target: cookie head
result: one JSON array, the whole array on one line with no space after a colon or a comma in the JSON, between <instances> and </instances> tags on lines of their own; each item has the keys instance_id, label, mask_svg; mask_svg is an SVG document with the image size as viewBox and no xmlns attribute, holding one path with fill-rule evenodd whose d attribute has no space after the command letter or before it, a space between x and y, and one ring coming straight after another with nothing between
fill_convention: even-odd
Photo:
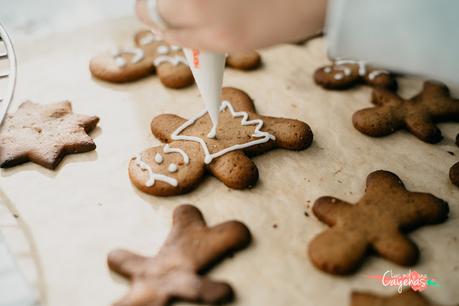
<instances>
[{"instance_id":1,"label":"cookie head","mask_svg":"<svg viewBox=\"0 0 459 306\"><path fill-rule=\"evenodd\" d=\"M158 196L167 196L185 193L196 187L204 176L205 170L205 165L202 158L190 158L189 153L194 155L199 153L199 147L187 144L178 148L167 145L150 148L132 158L129 165L129 176L134 185L143 192ZM181 149L182 148L186 149L188 153Z\"/></svg>"},{"instance_id":2,"label":"cookie head","mask_svg":"<svg viewBox=\"0 0 459 306\"><path fill-rule=\"evenodd\" d=\"M106 81L116 83L123 83L135 81L154 73L155 68L151 60L146 57L143 50L138 48L132 48L128 49L115 49L110 52L105 52L93 58L90 62L90 71L95 78Z\"/></svg>"},{"instance_id":3,"label":"cookie head","mask_svg":"<svg viewBox=\"0 0 459 306\"><path fill-rule=\"evenodd\" d=\"M337 60L330 65L322 67L316 70L314 74L314 79L317 84L326 89L339 90L343 90L351 88L358 84L365 84L377 88L384 88L390 90L397 90L397 82L393 75L384 70L372 68L362 61L342 60Z\"/></svg>"}]
</instances>

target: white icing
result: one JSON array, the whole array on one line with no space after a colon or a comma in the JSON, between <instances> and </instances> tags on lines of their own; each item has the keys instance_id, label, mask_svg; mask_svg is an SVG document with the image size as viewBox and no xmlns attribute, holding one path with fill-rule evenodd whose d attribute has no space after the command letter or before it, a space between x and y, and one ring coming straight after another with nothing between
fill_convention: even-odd
<instances>
[{"instance_id":1,"label":"white icing","mask_svg":"<svg viewBox=\"0 0 459 306\"><path fill-rule=\"evenodd\" d=\"M190 161L189 157L182 149L176 148L172 148L168 145L170 144L166 144L163 149L163 150L166 154L173 153L177 153L181 155L185 164L188 165Z\"/></svg>"},{"instance_id":2,"label":"white icing","mask_svg":"<svg viewBox=\"0 0 459 306\"><path fill-rule=\"evenodd\" d=\"M169 47L164 45L161 45L157 47L157 53L163 55L168 54L170 51Z\"/></svg>"},{"instance_id":3,"label":"white icing","mask_svg":"<svg viewBox=\"0 0 459 306\"><path fill-rule=\"evenodd\" d=\"M383 70L375 70L371 72L368 76L368 77L370 80L374 80L376 78L380 75L384 74L388 74L388 72Z\"/></svg>"},{"instance_id":4,"label":"white icing","mask_svg":"<svg viewBox=\"0 0 459 306\"><path fill-rule=\"evenodd\" d=\"M207 138L211 139L215 139L216 137L217 127L214 123L210 131L207 136Z\"/></svg>"},{"instance_id":5,"label":"white icing","mask_svg":"<svg viewBox=\"0 0 459 306\"><path fill-rule=\"evenodd\" d=\"M144 46L152 43L158 40L158 39L153 33L149 33L149 35L147 35L141 38L139 42L140 44L140 45Z\"/></svg>"},{"instance_id":6,"label":"white icing","mask_svg":"<svg viewBox=\"0 0 459 306\"><path fill-rule=\"evenodd\" d=\"M171 50L174 51L178 51L182 50L182 48L178 46L174 45L171 45Z\"/></svg>"},{"instance_id":7,"label":"white icing","mask_svg":"<svg viewBox=\"0 0 459 306\"><path fill-rule=\"evenodd\" d=\"M157 164L161 164L163 161L164 160L161 154L157 153L156 153L155 157L155 161Z\"/></svg>"},{"instance_id":8,"label":"white icing","mask_svg":"<svg viewBox=\"0 0 459 306\"><path fill-rule=\"evenodd\" d=\"M337 68L343 65L350 64L354 65L358 65L359 69L358 70L359 76L364 77L367 73L367 66L365 62L364 61L344 60L339 60L335 61L336 66L335 69L339 69ZM378 76L382 74L388 74L388 72L383 70L373 70L368 76L369 80L373 80Z\"/></svg>"},{"instance_id":9,"label":"white icing","mask_svg":"<svg viewBox=\"0 0 459 306\"><path fill-rule=\"evenodd\" d=\"M154 65L157 66L158 66L163 63L166 62L170 63L176 66L181 63L188 66L188 64L185 58L186 57L176 55L174 56L160 55L162 56L158 56L154 61Z\"/></svg>"},{"instance_id":10,"label":"white icing","mask_svg":"<svg viewBox=\"0 0 459 306\"><path fill-rule=\"evenodd\" d=\"M339 74L335 74L334 77L335 80L340 80L344 78L344 75L341 73L337 73Z\"/></svg>"},{"instance_id":11,"label":"white icing","mask_svg":"<svg viewBox=\"0 0 459 306\"><path fill-rule=\"evenodd\" d=\"M171 173L173 173L177 171L178 169L177 165L173 163L171 163L168 167L168 171Z\"/></svg>"},{"instance_id":12,"label":"white icing","mask_svg":"<svg viewBox=\"0 0 459 306\"><path fill-rule=\"evenodd\" d=\"M112 51L112 56L114 57L115 63L119 68L123 68L127 65L127 61L123 58L122 54L132 54L131 63L136 64L143 60L144 58L144 51L138 48L126 48L124 49L116 49Z\"/></svg>"},{"instance_id":13,"label":"white icing","mask_svg":"<svg viewBox=\"0 0 459 306\"><path fill-rule=\"evenodd\" d=\"M228 109L234 118L241 117L241 125L245 126L252 125L256 125L255 130L251 137L261 138L244 144L239 144L232 146L211 154L204 140L196 136L180 135L184 130L195 123L200 118L207 114L206 110L203 111L183 124L176 130L172 133L171 138L174 140L181 140L198 142L201 146L205 155L204 162L209 165L214 159L230 152L243 149L260 144L265 143L271 140L275 140L275 136L267 132L260 131L264 123L261 119L248 120L248 112L236 112L229 101L223 101L220 110L221 113L226 109Z\"/></svg>"},{"instance_id":14,"label":"white icing","mask_svg":"<svg viewBox=\"0 0 459 306\"><path fill-rule=\"evenodd\" d=\"M146 171L148 172L149 178L145 184L146 187L150 187L154 186L156 180L157 181L162 181L166 183L175 187L179 184L178 183L176 179L160 174L153 172L153 171L149 165L143 161L142 157L139 153L134 159L136 160L136 164L141 170Z\"/></svg>"},{"instance_id":15,"label":"white icing","mask_svg":"<svg viewBox=\"0 0 459 306\"><path fill-rule=\"evenodd\" d=\"M327 74L332 72L332 68L329 66L328 66L324 68L324 72L327 73Z\"/></svg>"}]
</instances>

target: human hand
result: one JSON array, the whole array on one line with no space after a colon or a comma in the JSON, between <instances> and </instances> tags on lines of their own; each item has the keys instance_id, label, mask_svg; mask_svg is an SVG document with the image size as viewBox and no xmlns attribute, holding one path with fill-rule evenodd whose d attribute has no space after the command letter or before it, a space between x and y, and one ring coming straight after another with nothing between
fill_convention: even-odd
<instances>
[{"instance_id":1,"label":"human hand","mask_svg":"<svg viewBox=\"0 0 459 306\"><path fill-rule=\"evenodd\" d=\"M157 0L157 10L164 21L168 24L168 28L163 30L163 38L169 42L180 46L219 52L227 52L244 51L266 47L280 43L298 41L322 30L324 22L327 0ZM147 24L151 25L147 4L148 0L137 0L136 10L139 18Z\"/></svg>"}]
</instances>

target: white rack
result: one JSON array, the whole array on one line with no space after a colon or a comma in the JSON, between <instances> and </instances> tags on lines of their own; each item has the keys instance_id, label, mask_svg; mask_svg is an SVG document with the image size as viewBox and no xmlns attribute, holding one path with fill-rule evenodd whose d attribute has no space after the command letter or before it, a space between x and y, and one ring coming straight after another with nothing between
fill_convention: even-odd
<instances>
[{"instance_id":1,"label":"white rack","mask_svg":"<svg viewBox=\"0 0 459 306\"><path fill-rule=\"evenodd\" d=\"M5 50L0 51L0 62L8 61L8 71L0 71L0 82L7 78L8 84L6 92L0 92L0 125L1 125L5 117L14 95L16 81L17 65L16 58L13 46L11 41L6 31L0 22L0 45L3 44Z\"/></svg>"}]
</instances>

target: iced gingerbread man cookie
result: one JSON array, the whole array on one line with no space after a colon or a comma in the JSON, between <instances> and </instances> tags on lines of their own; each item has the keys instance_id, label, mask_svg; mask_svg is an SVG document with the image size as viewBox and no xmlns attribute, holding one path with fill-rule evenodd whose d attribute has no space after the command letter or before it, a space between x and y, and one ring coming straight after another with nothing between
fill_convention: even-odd
<instances>
[{"instance_id":1,"label":"iced gingerbread man cookie","mask_svg":"<svg viewBox=\"0 0 459 306\"><path fill-rule=\"evenodd\" d=\"M195 82L182 49L157 38L151 31L145 30L137 33L134 40L136 46L131 48L117 49L97 55L90 62L90 70L93 76L101 80L113 83L123 83L135 81L146 77L156 73L163 84L167 87L177 89L189 86ZM261 62L261 56L255 51L230 54L227 59L227 65L236 69L245 70L249 70L257 68Z\"/></svg>"},{"instance_id":2,"label":"iced gingerbread man cookie","mask_svg":"<svg viewBox=\"0 0 459 306\"><path fill-rule=\"evenodd\" d=\"M384 88L390 90L397 90L397 82L394 76L390 73L384 70L378 69L368 66L365 62L349 60L336 60L331 64L317 69L314 75L314 79L317 84L326 89L339 90L348 89L357 85L358 84L363 84L375 87Z\"/></svg>"},{"instance_id":3,"label":"iced gingerbread man cookie","mask_svg":"<svg viewBox=\"0 0 459 306\"><path fill-rule=\"evenodd\" d=\"M160 196L166 196L182 194L188 192L197 187L207 172L213 175L230 188L243 189L253 186L258 181L258 169L250 157L277 148L283 148L291 150L302 150L308 148L312 142L313 136L310 128L306 123L296 120L263 116L257 114L252 100L247 94L240 90L233 88L224 88L222 92L222 101L216 138L209 138L208 135L213 125L208 114L204 111L191 119L187 120L175 115L167 114L154 118L151 124L153 135L166 144L148 149L134 157L129 164L129 171L130 179L137 188L149 194Z\"/></svg>"},{"instance_id":4,"label":"iced gingerbread man cookie","mask_svg":"<svg viewBox=\"0 0 459 306\"><path fill-rule=\"evenodd\" d=\"M308 252L312 263L318 268L326 272L334 274L347 274L355 271L364 260L370 250L390 261L400 265L409 266L417 262L419 255L419 251L416 245L406 237L405 232L425 225L443 223L448 217L449 207L446 202L430 194L408 191L401 180L393 173L380 170L372 173L367 177L365 195L354 205L333 197L322 197L315 201L313 208L314 216L331 227L325 230L310 242Z\"/></svg>"},{"instance_id":5,"label":"iced gingerbread man cookie","mask_svg":"<svg viewBox=\"0 0 459 306\"><path fill-rule=\"evenodd\" d=\"M228 283L216 281L203 275L211 266L225 257L248 246L251 241L251 235L249 229L243 224L237 221L229 221L212 227L208 227L201 212L195 207L190 205L182 205L175 209L173 216L173 225L167 239L157 254L152 257L141 256L126 250L120 250L112 251L108 257L108 265L111 270L129 279L132 285L128 294L115 304L121 306L163 306L170 305L172 301L178 300L211 304L221 304L230 301L234 295L232 288Z\"/></svg>"}]
</instances>

